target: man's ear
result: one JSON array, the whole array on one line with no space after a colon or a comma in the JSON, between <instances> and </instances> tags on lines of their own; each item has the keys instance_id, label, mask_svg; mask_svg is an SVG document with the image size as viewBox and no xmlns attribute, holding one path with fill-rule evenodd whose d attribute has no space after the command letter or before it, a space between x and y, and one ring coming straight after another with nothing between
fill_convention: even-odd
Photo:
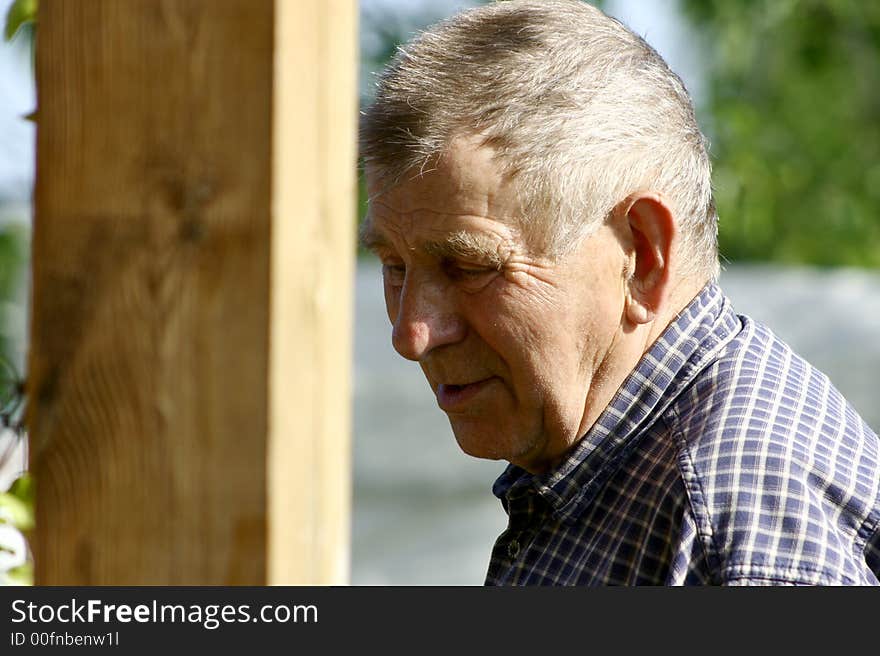
<instances>
[{"instance_id":1,"label":"man's ear","mask_svg":"<svg viewBox=\"0 0 880 656\"><path fill-rule=\"evenodd\" d=\"M670 278L670 262L677 246L678 234L677 226L668 204L658 193L635 194L627 199L625 217L632 240L632 250L630 257L629 278L627 282L626 316L632 323L643 324L651 322L664 307L671 291Z\"/></svg>"}]
</instances>

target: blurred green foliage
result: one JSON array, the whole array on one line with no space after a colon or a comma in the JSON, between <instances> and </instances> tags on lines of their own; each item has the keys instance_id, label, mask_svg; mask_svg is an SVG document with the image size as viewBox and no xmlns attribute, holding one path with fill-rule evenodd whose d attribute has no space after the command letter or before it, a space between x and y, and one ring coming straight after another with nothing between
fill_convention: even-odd
<instances>
[{"instance_id":1,"label":"blurred green foliage","mask_svg":"<svg viewBox=\"0 0 880 656\"><path fill-rule=\"evenodd\" d=\"M28 536L34 527L34 504L35 498L33 480L29 474L22 474L11 486L8 491L0 494L0 527L17 532L22 537ZM18 550L22 540L19 538L14 546L6 544L0 539L0 557L4 556L18 563L13 567L0 570L0 585L33 585L33 561L29 556L26 545L23 554Z\"/></svg>"},{"instance_id":2,"label":"blurred green foliage","mask_svg":"<svg viewBox=\"0 0 880 656\"><path fill-rule=\"evenodd\" d=\"M13 482L8 491L0 494L0 523L7 523L22 531L31 531L34 527L34 502L35 498L33 480L29 474L24 474Z\"/></svg>"},{"instance_id":3,"label":"blurred green foliage","mask_svg":"<svg viewBox=\"0 0 880 656\"><path fill-rule=\"evenodd\" d=\"M11 40L21 28L28 29L36 20L38 4L38 0L14 0L7 12L5 24L4 35L7 41Z\"/></svg>"},{"instance_id":4,"label":"blurred green foliage","mask_svg":"<svg viewBox=\"0 0 880 656\"><path fill-rule=\"evenodd\" d=\"M760 260L821 265L880 266L880 12L879 2L859 0L682 0L683 9L705 39L703 44L709 89L707 109L715 170L716 199L719 211L721 252L729 260Z\"/></svg>"},{"instance_id":5,"label":"blurred green foliage","mask_svg":"<svg viewBox=\"0 0 880 656\"><path fill-rule=\"evenodd\" d=\"M17 301L29 256L29 216L15 216L8 208L16 206L10 199L0 197L0 416L3 428L12 427L0 436L0 459L11 452L10 440L26 439L21 422L24 402L22 377L14 365L19 345L9 334L10 308ZM27 550L26 539L34 525L34 481L26 472L15 480L6 492L0 492L0 528L4 529L0 543L0 558L5 562L10 559L19 564L0 569L0 585L31 585L33 581L33 562ZM34 31L38 0L15 0L7 11L3 33L6 42L18 37L29 45L33 57ZM17 543L24 543L25 553L17 553ZM23 536L9 542L11 534Z\"/></svg>"},{"instance_id":6,"label":"blurred green foliage","mask_svg":"<svg viewBox=\"0 0 880 656\"><path fill-rule=\"evenodd\" d=\"M20 417L23 406L23 382L16 366L23 366L17 355L23 345L17 343L16 331L11 331L10 310L15 303L20 301L20 294L30 252L30 217L16 211L17 204L14 199L0 195L0 418L5 426L11 425L21 434ZM16 0L10 5L6 14L3 32L6 41L11 41L15 38L22 40L33 48L38 4L38 0ZM32 120L29 115L21 120Z\"/></svg>"}]
</instances>

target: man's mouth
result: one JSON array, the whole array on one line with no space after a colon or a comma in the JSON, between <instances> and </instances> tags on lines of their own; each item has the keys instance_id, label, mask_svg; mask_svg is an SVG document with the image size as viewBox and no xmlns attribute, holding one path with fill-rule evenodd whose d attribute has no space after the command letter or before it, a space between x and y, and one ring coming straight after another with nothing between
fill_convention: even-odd
<instances>
[{"instance_id":1,"label":"man's mouth","mask_svg":"<svg viewBox=\"0 0 880 656\"><path fill-rule=\"evenodd\" d=\"M441 409L447 412L453 412L463 410L465 405L468 403L490 384L496 378L493 376L484 379L465 384L439 384L436 393L438 404Z\"/></svg>"}]
</instances>

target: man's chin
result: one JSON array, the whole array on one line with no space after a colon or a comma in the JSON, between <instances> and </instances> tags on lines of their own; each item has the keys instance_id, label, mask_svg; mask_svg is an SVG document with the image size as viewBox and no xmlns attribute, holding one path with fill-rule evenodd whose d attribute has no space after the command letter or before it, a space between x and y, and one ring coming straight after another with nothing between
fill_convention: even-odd
<instances>
[{"instance_id":1,"label":"man's chin","mask_svg":"<svg viewBox=\"0 0 880 656\"><path fill-rule=\"evenodd\" d=\"M502 429L477 426L472 419L450 418L450 423L457 442L462 451L472 457L489 460L504 460L510 462L517 462L522 460L531 452L535 451L534 444L522 445L514 443L515 437Z\"/></svg>"}]
</instances>

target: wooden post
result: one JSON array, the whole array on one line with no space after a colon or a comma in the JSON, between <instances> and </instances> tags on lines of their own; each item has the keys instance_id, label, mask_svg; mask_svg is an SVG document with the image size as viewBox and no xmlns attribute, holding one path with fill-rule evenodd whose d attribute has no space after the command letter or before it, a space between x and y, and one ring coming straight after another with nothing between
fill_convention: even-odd
<instances>
[{"instance_id":1,"label":"wooden post","mask_svg":"<svg viewBox=\"0 0 880 656\"><path fill-rule=\"evenodd\" d=\"M357 8L353 0L88 0L41 0L37 46L38 122L29 393L30 464L37 483L37 526L33 541L37 585L221 584L341 584L348 580L351 307L354 245Z\"/></svg>"}]
</instances>

